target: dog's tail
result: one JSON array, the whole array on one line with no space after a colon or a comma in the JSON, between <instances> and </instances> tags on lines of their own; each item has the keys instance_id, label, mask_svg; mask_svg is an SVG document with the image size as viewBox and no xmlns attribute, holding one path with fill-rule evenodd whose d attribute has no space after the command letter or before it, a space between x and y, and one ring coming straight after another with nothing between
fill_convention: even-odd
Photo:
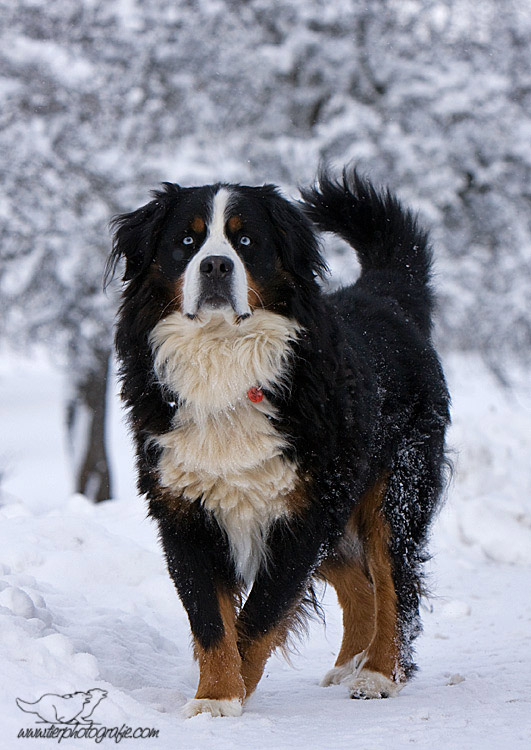
<instances>
[{"instance_id":1,"label":"dog's tail","mask_svg":"<svg viewBox=\"0 0 531 750\"><path fill-rule=\"evenodd\" d=\"M433 299L430 286L431 252L427 233L420 228L414 215L402 207L398 199L387 190L379 191L366 179L359 176L355 169L345 169L340 180L333 179L325 170L320 171L316 184L308 189L301 190L304 211L320 230L338 234L356 250L362 271L361 283L365 281L372 291L396 299L404 311L413 317L423 332L430 334Z\"/></svg>"}]
</instances>

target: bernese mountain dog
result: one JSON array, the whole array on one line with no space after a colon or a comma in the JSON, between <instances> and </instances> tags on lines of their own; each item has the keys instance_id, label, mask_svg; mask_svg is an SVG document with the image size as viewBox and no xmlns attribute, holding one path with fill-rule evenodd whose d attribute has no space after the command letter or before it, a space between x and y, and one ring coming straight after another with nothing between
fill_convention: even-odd
<instances>
[{"instance_id":1,"label":"bernese mountain dog","mask_svg":"<svg viewBox=\"0 0 531 750\"><path fill-rule=\"evenodd\" d=\"M273 185L218 184L186 188L165 182L147 205L114 219L114 243L107 270L111 277L120 258L125 258L124 284L116 334L123 397L135 438L140 492L148 497L150 514L157 524L169 571L189 618L200 674L197 694L185 705L185 714L238 715L260 680L268 658L303 621L315 597L313 586L318 579L334 586L343 612L344 638L334 667L325 675L322 685L344 684L352 698L382 698L396 695L415 671L411 644L420 629L419 610L428 530L442 493L445 470L444 436L449 420L449 398L441 366L431 340L433 302L428 236L391 193L380 190L348 168L339 179L324 170L299 203L286 200ZM358 282L327 294L320 281L326 271L318 231L335 233L355 249L362 269Z\"/></svg>"}]
</instances>

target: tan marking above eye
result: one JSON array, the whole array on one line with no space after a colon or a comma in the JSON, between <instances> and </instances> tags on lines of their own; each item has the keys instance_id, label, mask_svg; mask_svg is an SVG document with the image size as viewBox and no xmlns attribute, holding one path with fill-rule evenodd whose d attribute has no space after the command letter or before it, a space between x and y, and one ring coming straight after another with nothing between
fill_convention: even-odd
<instances>
[{"instance_id":1,"label":"tan marking above eye","mask_svg":"<svg viewBox=\"0 0 531 750\"><path fill-rule=\"evenodd\" d=\"M242 228L243 223L241 217L237 216L232 216L228 221L228 227L231 232L236 232Z\"/></svg>"},{"instance_id":2,"label":"tan marking above eye","mask_svg":"<svg viewBox=\"0 0 531 750\"><path fill-rule=\"evenodd\" d=\"M193 230L195 232L199 234L205 231L205 223L204 219L199 216L195 216L190 226Z\"/></svg>"}]
</instances>

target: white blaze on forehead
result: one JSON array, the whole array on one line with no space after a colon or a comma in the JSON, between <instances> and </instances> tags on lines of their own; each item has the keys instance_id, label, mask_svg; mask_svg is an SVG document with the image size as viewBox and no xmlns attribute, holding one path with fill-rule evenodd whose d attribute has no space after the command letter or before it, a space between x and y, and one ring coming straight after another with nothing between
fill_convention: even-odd
<instances>
[{"instance_id":1,"label":"white blaze on forehead","mask_svg":"<svg viewBox=\"0 0 531 750\"><path fill-rule=\"evenodd\" d=\"M230 189L221 187L215 194L212 202L210 219L208 223L206 240L200 250L190 261L185 272L183 282L183 314L192 316L197 313L201 289L200 265L203 259L210 256L224 256L230 258L234 264L231 291L235 311L238 316L250 314L247 296L247 278L244 264L230 243L225 233L225 228L231 201L234 196Z\"/></svg>"},{"instance_id":2,"label":"white blaze on forehead","mask_svg":"<svg viewBox=\"0 0 531 750\"><path fill-rule=\"evenodd\" d=\"M210 244L214 246L219 243L221 247L223 244L230 245L224 231L227 218L228 209L233 195L229 189L225 188L220 188L214 197L212 205L210 221L209 221L207 238L204 247Z\"/></svg>"}]
</instances>

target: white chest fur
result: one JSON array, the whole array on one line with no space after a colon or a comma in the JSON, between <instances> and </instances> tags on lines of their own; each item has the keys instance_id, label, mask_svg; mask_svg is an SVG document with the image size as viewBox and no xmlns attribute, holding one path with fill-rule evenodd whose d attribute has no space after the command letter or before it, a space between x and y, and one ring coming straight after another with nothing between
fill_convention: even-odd
<instances>
[{"instance_id":1,"label":"white chest fur","mask_svg":"<svg viewBox=\"0 0 531 750\"><path fill-rule=\"evenodd\" d=\"M204 507L212 512L227 535L237 572L246 583L251 583L264 556L266 534L272 522L288 512L286 497L293 490L297 476L295 465L281 456L286 441L276 430L271 418L275 416L274 407L266 400L253 404L247 396L248 389L256 385L272 391L283 388L289 370L291 343L297 336L299 328L296 323L274 313L258 310L237 326L229 324L222 315L214 315L202 326L175 312L155 326L151 338L156 376L171 397L179 397L179 407L171 431L156 438L163 452L159 464L160 483L174 493L192 500L201 497Z\"/></svg>"}]
</instances>

